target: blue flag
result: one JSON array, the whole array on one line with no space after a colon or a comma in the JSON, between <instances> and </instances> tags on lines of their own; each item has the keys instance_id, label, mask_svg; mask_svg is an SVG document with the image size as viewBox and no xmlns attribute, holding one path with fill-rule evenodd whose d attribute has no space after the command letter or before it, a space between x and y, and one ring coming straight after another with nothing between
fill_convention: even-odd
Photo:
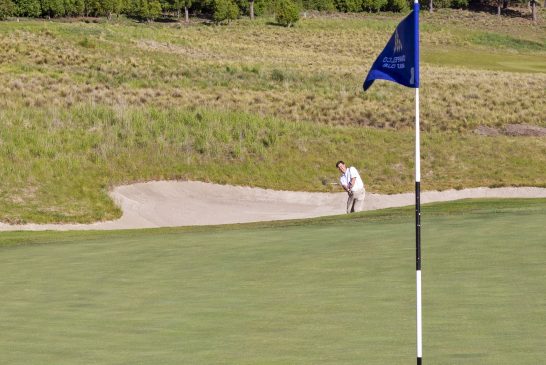
<instances>
[{"instance_id":1,"label":"blue flag","mask_svg":"<svg viewBox=\"0 0 546 365\"><path fill-rule=\"evenodd\" d=\"M415 3L412 11L398 26L384 49L372 66L363 84L364 92L368 89L376 79L381 79L395 82L408 87L415 88L419 88L419 4Z\"/></svg>"}]
</instances>

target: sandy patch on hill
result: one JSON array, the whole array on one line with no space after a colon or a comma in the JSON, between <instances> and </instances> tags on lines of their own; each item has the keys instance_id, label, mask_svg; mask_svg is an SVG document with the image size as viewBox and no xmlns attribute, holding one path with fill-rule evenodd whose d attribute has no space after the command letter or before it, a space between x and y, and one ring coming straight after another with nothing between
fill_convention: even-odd
<instances>
[{"instance_id":1,"label":"sandy patch on hill","mask_svg":"<svg viewBox=\"0 0 546 365\"><path fill-rule=\"evenodd\" d=\"M123 215L119 220L86 224L43 224L11 225L0 223L0 231L29 230L106 230L224 224L305 218L341 214L345 213L346 193L318 193L283 191L245 187L221 185L188 181L157 181L116 187L110 194L112 198L122 209ZM546 197L546 188L521 187L523 188L476 188L472 189L422 192L420 201L424 204L430 202L447 201L470 198L531 198ZM385 208L414 205L414 194L410 193L386 195L367 193L365 200L365 211Z\"/></svg>"},{"instance_id":2,"label":"sandy patch on hill","mask_svg":"<svg viewBox=\"0 0 546 365\"><path fill-rule=\"evenodd\" d=\"M546 128L538 126L525 124L507 124L501 129L482 125L476 128L474 131L477 134L485 136L497 136L501 134L514 137L541 137L546 136Z\"/></svg>"}]
</instances>

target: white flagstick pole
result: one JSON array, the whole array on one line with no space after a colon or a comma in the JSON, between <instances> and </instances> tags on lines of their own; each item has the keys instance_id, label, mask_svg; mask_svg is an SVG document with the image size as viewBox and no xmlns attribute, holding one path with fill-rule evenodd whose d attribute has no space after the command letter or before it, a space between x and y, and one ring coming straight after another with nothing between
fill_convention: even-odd
<instances>
[{"instance_id":1,"label":"white flagstick pole","mask_svg":"<svg viewBox=\"0 0 546 365\"><path fill-rule=\"evenodd\" d=\"M415 97L415 134L416 138L415 143L415 190L416 228L416 301L417 311L416 315L417 319L417 365L422 365L422 311L421 288L421 248L420 197L420 131L419 108L419 84L418 82ZM415 72L417 81L419 81L419 5L418 0L414 0L415 38Z\"/></svg>"},{"instance_id":2,"label":"white flagstick pole","mask_svg":"<svg viewBox=\"0 0 546 365\"><path fill-rule=\"evenodd\" d=\"M416 210L416 290L417 300L416 298L417 308L417 364L422 365L422 312L421 289L421 259L420 230L421 226L420 221L420 146L420 134L419 111L419 88L416 88L416 124L415 126L416 130L415 153L415 186L416 202L415 206Z\"/></svg>"}]
</instances>

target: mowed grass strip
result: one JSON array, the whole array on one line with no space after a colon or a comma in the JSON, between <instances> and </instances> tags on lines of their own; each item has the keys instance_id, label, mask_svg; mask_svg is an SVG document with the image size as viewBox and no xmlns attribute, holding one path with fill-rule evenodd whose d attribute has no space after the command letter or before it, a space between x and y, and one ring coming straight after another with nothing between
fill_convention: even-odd
<instances>
[{"instance_id":1,"label":"mowed grass strip","mask_svg":"<svg viewBox=\"0 0 546 365\"><path fill-rule=\"evenodd\" d=\"M173 179L194 180L286 190L315 191L340 191L333 185L338 179L335 162L342 159L360 169L370 192L393 193L413 191L414 132L288 122L273 118L262 118L247 114L200 110L188 111L178 109L134 108L116 108L82 105L63 110L26 108L22 111L6 111L0 115L2 149L0 153L0 171L3 177L0 198L0 220L13 223L36 222L88 222L118 218L122 213L107 196L108 190L116 185L136 181ZM422 133L422 170L424 191L487 186L546 186L543 168L546 164L546 146L543 138L487 137L472 134Z\"/></svg>"},{"instance_id":2,"label":"mowed grass strip","mask_svg":"<svg viewBox=\"0 0 546 365\"><path fill-rule=\"evenodd\" d=\"M301 364L405 364L415 359L415 258L413 220L407 209L287 223L101 233L17 233L1 234L0 289L4 296L0 313L0 350L4 362L12 364L134 363ZM543 223L546 215L544 201L463 202L423 206L423 278L425 358L432 363L535 364L543 360L544 343L545 259Z\"/></svg>"}]
</instances>

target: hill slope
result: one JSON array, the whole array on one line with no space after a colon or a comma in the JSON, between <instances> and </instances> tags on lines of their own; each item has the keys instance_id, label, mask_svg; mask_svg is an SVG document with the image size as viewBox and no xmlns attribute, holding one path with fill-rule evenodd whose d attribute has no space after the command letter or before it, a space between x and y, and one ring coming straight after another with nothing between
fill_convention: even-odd
<instances>
[{"instance_id":1,"label":"hill slope","mask_svg":"<svg viewBox=\"0 0 546 365\"><path fill-rule=\"evenodd\" d=\"M139 24L124 20L99 24L38 21L3 22L0 31L0 113L1 171L0 220L12 222L84 222L114 218L120 214L106 195L112 185L154 179L190 179L291 190L325 191L336 176L334 162L340 158L362 169L371 192L402 192L412 190L413 142L413 91L389 83L377 83L366 95L359 90L365 73L402 16L398 15L360 15L341 19L326 17L306 19L293 29L278 28L263 20L252 22L243 19L229 26L214 27L199 23L187 27L174 24ZM424 190L468 187L518 185L545 186L546 144L543 137L515 137L504 134L515 124L546 128L544 101L546 78L546 30L542 21L537 25L518 19L498 19L494 16L454 11L441 11L431 15L423 14L422 37L422 64L423 186ZM492 136L483 136L472 133L479 128Z\"/></svg>"}]
</instances>

